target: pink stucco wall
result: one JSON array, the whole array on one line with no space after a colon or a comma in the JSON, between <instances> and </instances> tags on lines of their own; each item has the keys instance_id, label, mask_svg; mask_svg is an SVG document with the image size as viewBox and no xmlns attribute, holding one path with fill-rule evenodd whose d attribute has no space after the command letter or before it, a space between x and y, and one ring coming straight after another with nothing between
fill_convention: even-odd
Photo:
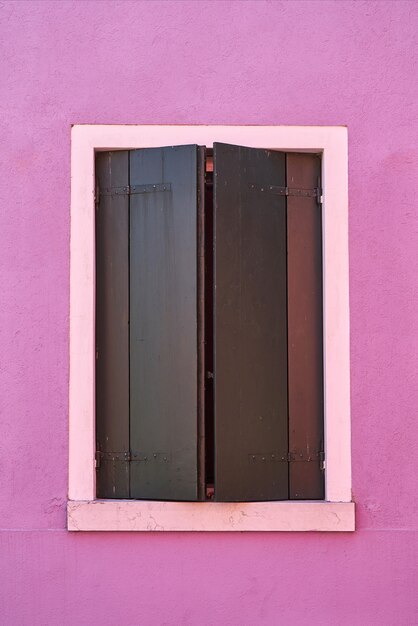
<instances>
[{"instance_id":1,"label":"pink stucco wall","mask_svg":"<svg viewBox=\"0 0 418 626\"><path fill-rule=\"evenodd\" d=\"M115 2L1 2L0 7L1 128L0 145L0 623L9 626L90 625L229 625L282 624L412 626L418 624L418 140L417 38L418 6L415 2L177 2L147 3ZM72 123L348 124L350 145L350 254L353 496L357 504L357 531L353 534L70 534L66 532L69 270L70 129Z\"/></svg>"}]
</instances>

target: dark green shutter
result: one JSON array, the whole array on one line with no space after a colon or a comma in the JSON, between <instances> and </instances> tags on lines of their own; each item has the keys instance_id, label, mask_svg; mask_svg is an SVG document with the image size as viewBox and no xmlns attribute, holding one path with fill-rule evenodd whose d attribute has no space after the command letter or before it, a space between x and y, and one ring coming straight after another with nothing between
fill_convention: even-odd
<instances>
[{"instance_id":1,"label":"dark green shutter","mask_svg":"<svg viewBox=\"0 0 418 626\"><path fill-rule=\"evenodd\" d=\"M287 201L288 245L288 321L289 403L289 446L290 458L289 499L324 499L324 473L321 469L321 452L323 448L323 355L322 274L322 226L321 207L314 195L289 195ZM320 187L320 175L321 163L319 155L287 153L287 184L290 189L311 190Z\"/></svg>"},{"instance_id":2,"label":"dark green shutter","mask_svg":"<svg viewBox=\"0 0 418 626\"><path fill-rule=\"evenodd\" d=\"M198 496L198 401L197 276L198 146L182 146L165 148L134 150L130 154L130 433L132 459L131 464L131 497L167 500L196 500Z\"/></svg>"},{"instance_id":3,"label":"dark green shutter","mask_svg":"<svg viewBox=\"0 0 418 626\"><path fill-rule=\"evenodd\" d=\"M128 323L129 311L129 198L127 194L114 194L112 190L124 188L128 183L129 170L128 163L128 151L99 153L96 159L96 172L98 185L96 203L96 405L96 434L97 494L98 498L129 498L129 327Z\"/></svg>"},{"instance_id":4,"label":"dark green shutter","mask_svg":"<svg viewBox=\"0 0 418 626\"><path fill-rule=\"evenodd\" d=\"M215 396L215 498L219 501L275 500L288 499L287 340L286 265L286 198L270 192L269 186L285 187L286 181L286 158L284 153L214 143L214 191L215 231L214 244L215 266L214 290Z\"/></svg>"}]
</instances>

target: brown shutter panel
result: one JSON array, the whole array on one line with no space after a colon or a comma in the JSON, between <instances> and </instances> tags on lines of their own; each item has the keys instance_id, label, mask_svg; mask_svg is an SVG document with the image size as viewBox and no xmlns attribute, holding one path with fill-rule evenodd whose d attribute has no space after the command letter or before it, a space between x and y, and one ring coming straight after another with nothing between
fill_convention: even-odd
<instances>
[{"instance_id":1,"label":"brown shutter panel","mask_svg":"<svg viewBox=\"0 0 418 626\"><path fill-rule=\"evenodd\" d=\"M198 273L197 256L198 199L198 146L181 146L164 148L136 150L130 153L130 405L131 469L131 498L171 500L196 500L198 496L198 444L199 439L198 394L197 277Z\"/></svg>"},{"instance_id":2,"label":"brown shutter panel","mask_svg":"<svg viewBox=\"0 0 418 626\"><path fill-rule=\"evenodd\" d=\"M96 159L96 173L98 181L98 190L96 217L96 429L97 497L102 498L129 498L129 327L128 323L129 309L128 237L129 229L129 199L127 194L114 194L112 189L120 189L128 185L128 151L99 153Z\"/></svg>"},{"instance_id":3,"label":"brown shutter panel","mask_svg":"<svg viewBox=\"0 0 418 626\"><path fill-rule=\"evenodd\" d=\"M319 456L323 445L323 355L322 276L322 227L321 208L314 196L289 195L287 200L288 246L288 321L289 403L290 499L324 499L324 478ZM320 186L320 159L318 155L287 153L287 184L289 188L311 190Z\"/></svg>"},{"instance_id":4,"label":"brown shutter panel","mask_svg":"<svg viewBox=\"0 0 418 626\"><path fill-rule=\"evenodd\" d=\"M286 183L286 160L285 153L214 143L214 190L215 234L214 238L215 274L214 330L215 362L214 373L215 395L215 500L222 501L277 500L288 498L287 346L286 263L286 197L271 192L270 186L284 187Z\"/></svg>"}]
</instances>

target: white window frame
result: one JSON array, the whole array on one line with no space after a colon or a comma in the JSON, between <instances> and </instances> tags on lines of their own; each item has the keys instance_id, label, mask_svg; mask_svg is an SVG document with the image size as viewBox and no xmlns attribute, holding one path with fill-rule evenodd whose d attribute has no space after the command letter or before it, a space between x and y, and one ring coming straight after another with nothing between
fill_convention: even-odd
<instances>
[{"instance_id":1,"label":"white window frame","mask_svg":"<svg viewBox=\"0 0 418 626\"><path fill-rule=\"evenodd\" d=\"M71 137L71 254L70 277L70 357L69 412L69 475L68 530L92 530L138 531L149 530L188 531L353 531L355 526L354 505L351 499L350 383L349 332L348 195L348 152L346 127L294 126L196 126L74 125ZM234 503L195 502L191 503L129 500L100 500L96 498L95 473L95 161L95 152L102 150L133 149L185 144L211 145L216 141L258 148L322 153L323 219L324 360L325 412L325 500Z\"/></svg>"}]
</instances>

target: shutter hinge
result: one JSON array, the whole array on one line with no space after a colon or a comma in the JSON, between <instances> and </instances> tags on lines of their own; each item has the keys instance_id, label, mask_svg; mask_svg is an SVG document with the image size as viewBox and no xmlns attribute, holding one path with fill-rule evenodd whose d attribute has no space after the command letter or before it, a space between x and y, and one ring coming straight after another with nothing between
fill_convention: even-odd
<instances>
[{"instance_id":1,"label":"shutter hinge","mask_svg":"<svg viewBox=\"0 0 418 626\"><path fill-rule=\"evenodd\" d=\"M290 197L310 197L315 198L318 204L322 204L322 190L319 186L315 188L311 189L291 188L286 186L264 185L260 185L250 184L249 187L252 191L266 192L281 196Z\"/></svg>"},{"instance_id":2,"label":"shutter hinge","mask_svg":"<svg viewBox=\"0 0 418 626\"><path fill-rule=\"evenodd\" d=\"M100 196L110 196L131 195L149 193L162 192L171 191L171 183L157 183L153 184L130 185L118 187L114 187L106 188L100 190Z\"/></svg>"},{"instance_id":3,"label":"shutter hinge","mask_svg":"<svg viewBox=\"0 0 418 626\"><path fill-rule=\"evenodd\" d=\"M322 467L322 464L325 458L325 455L323 451L309 451L309 452L298 450L293 450L288 453L288 462L318 462L318 460Z\"/></svg>"},{"instance_id":4,"label":"shutter hinge","mask_svg":"<svg viewBox=\"0 0 418 626\"><path fill-rule=\"evenodd\" d=\"M100 190L98 180L96 182L94 194L95 209L98 210L99 206L100 194Z\"/></svg>"},{"instance_id":5,"label":"shutter hinge","mask_svg":"<svg viewBox=\"0 0 418 626\"><path fill-rule=\"evenodd\" d=\"M249 461L253 463L283 462L318 462L319 460L322 470L322 465L325 461L325 456L324 452L318 452L318 451L306 453L295 451L289 452L279 452L257 453L252 453L248 455Z\"/></svg>"},{"instance_id":6,"label":"shutter hinge","mask_svg":"<svg viewBox=\"0 0 418 626\"><path fill-rule=\"evenodd\" d=\"M96 451L95 456L95 465L97 470L101 465L102 460L106 461L119 462L131 462L131 456L130 452L108 452Z\"/></svg>"},{"instance_id":7,"label":"shutter hinge","mask_svg":"<svg viewBox=\"0 0 418 626\"><path fill-rule=\"evenodd\" d=\"M317 197L316 195L317 205L320 206L321 206L323 201L323 194L321 186L321 181L320 177L318 177L317 184Z\"/></svg>"},{"instance_id":8,"label":"shutter hinge","mask_svg":"<svg viewBox=\"0 0 418 626\"><path fill-rule=\"evenodd\" d=\"M145 453L132 453L128 451L122 452L108 452L96 451L95 456L95 465L96 469L100 467L102 461L121 462L127 463L134 462L146 462L151 461L165 463L171 462L171 454L166 452L153 452L149 454Z\"/></svg>"},{"instance_id":9,"label":"shutter hinge","mask_svg":"<svg viewBox=\"0 0 418 626\"><path fill-rule=\"evenodd\" d=\"M281 452L271 452L267 453L253 453L248 455L248 460L252 463L259 463L284 462L288 462L288 454L285 452L279 453Z\"/></svg>"}]
</instances>

